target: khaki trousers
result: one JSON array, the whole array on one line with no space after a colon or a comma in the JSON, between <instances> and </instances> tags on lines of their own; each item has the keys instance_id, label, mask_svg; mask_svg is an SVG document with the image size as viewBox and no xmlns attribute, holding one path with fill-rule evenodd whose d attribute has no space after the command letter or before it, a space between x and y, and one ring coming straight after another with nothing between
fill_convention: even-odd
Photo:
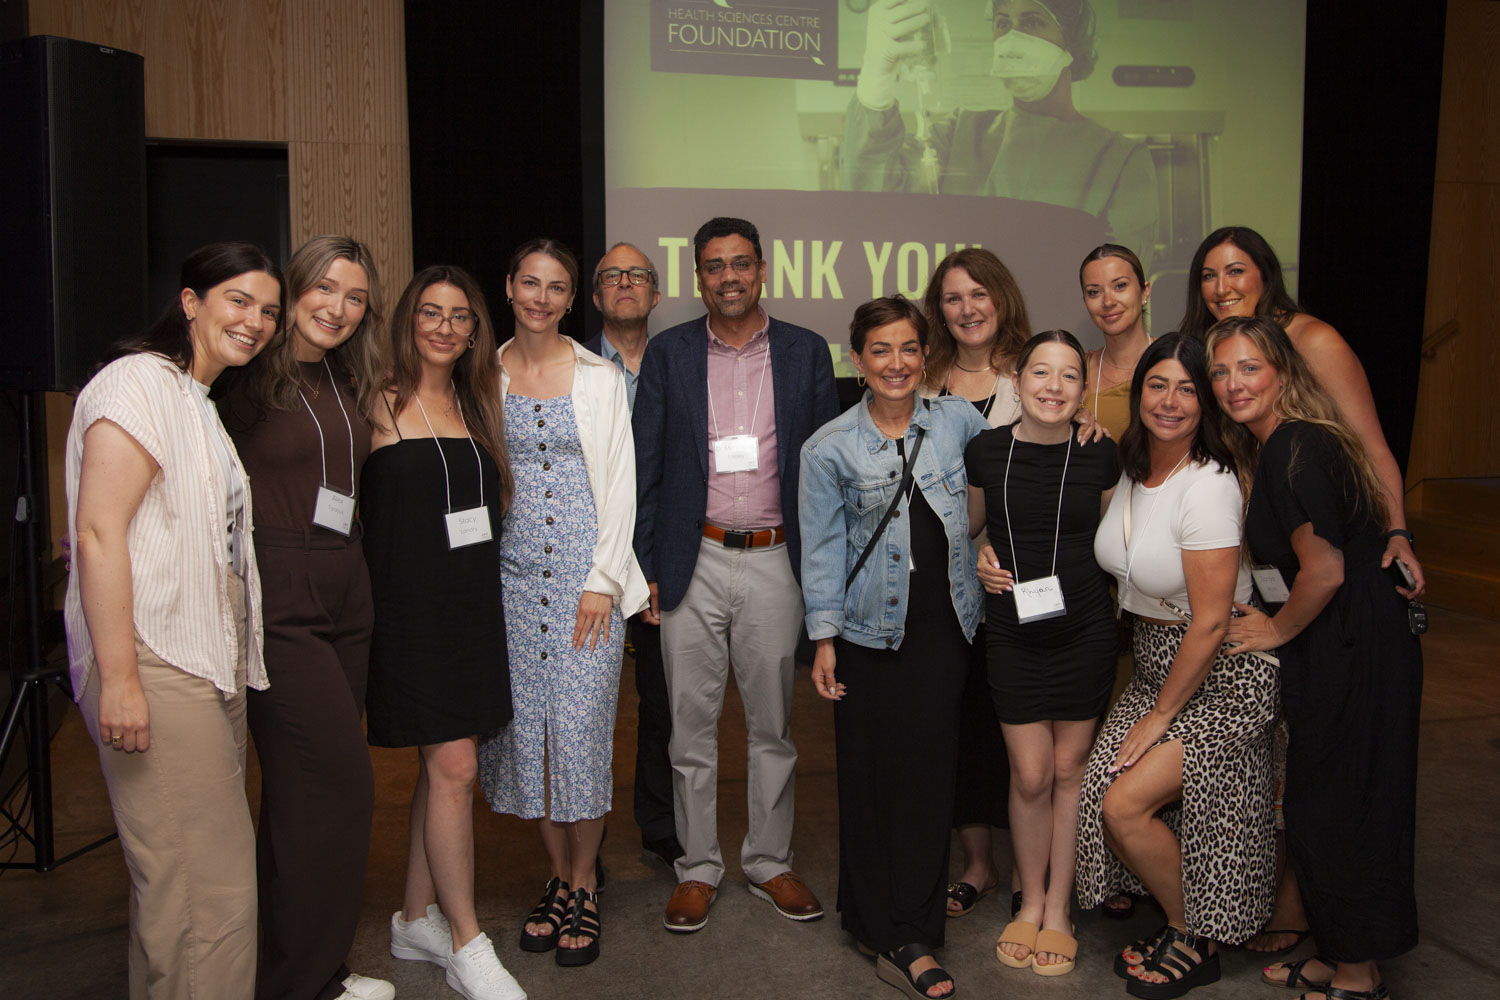
<instances>
[{"instance_id":1,"label":"khaki trousers","mask_svg":"<svg viewBox=\"0 0 1500 1000\"><path fill-rule=\"evenodd\" d=\"M165 663L136 638L138 671L150 712L150 747L143 753L126 753L101 744L99 754L125 859L130 874L129 995L132 1000L192 998L235 1000L252 997L254 991L257 919L254 833L246 799L244 763L246 750L245 635L243 582L231 575L231 597L240 612L236 694L228 700L211 683ZM79 705L90 735L98 745L99 679L91 676Z\"/></svg>"}]
</instances>

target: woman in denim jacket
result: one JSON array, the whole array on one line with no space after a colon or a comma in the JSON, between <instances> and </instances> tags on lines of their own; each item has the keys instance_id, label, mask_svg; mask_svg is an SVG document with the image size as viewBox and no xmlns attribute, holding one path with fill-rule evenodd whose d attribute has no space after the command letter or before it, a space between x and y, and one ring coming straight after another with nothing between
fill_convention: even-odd
<instances>
[{"instance_id":1,"label":"woman in denim jacket","mask_svg":"<svg viewBox=\"0 0 1500 1000\"><path fill-rule=\"evenodd\" d=\"M926 352L927 322L917 307L900 296L869 301L857 310L850 328L854 363L871 387L862 402L821 428L803 445L799 507L803 538L802 575L808 634L818 645L812 674L819 694L834 701L839 782L840 876L838 905L844 926L865 949L878 953L877 975L912 997L945 998L956 993L952 978L931 955L943 942L958 709L981 602L970 525L982 525L982 511L970 512L964 465L965 445L988 426L966 399L949 397L917 401Z\"/></svg>"}]
</instances>

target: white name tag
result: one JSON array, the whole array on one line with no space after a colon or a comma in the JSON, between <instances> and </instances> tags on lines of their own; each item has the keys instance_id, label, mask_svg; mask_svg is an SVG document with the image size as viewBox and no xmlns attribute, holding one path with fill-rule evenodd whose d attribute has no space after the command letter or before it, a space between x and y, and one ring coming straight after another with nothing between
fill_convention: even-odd
<instances>
[{"instance_id":1,"label":"white name tag","mask_svg":"<svg viewBox=\"0 0 1500 1000\"><path fill-rule=\"evenodd\" d=\"M758 466L758 439L752 435L734 435L716 439L713 443L716 472L722 474L756 470Z\"/></svg>"},{"instance_id":2,"label":"white name tag","mask_svg":"<svg viewBox=\"0 0 1500 1000\"><path fill-rule=\"evenodd\" d=\"M350 534L356 503L354 497L323 486L318 489L313 517L314 524L346 536Z\"/></svg>"},{"instance_id":3,"label":"white name tag","mask_svg":"<svg viewBox=\"0 0 1500 1000\"><path fill-rule=\"evenodd\" d=\"M1066 613L1063 595L1059 578L1055 575L1016 583L1012 592L1015 599L1018 623L1027 623L1061 616Z\"/></svg>"},{"instance_id":4,"label":"white name tag","mask_svg":"<svg viewBox=\"0 0 1500 1000\"><path fill-rule=\"evenodd\" d=\"M1286 585L1279 569L1272 566L1252 566L1252 577L1263 599L1270 603L1284 603L1289 597L1289 590Z\"/></svg>"},{"instance_id":5,"label":"white name tag","mask_svg":"<svg viewBox=\"0 0 1500 1000\"><path fill-rule=\"evenodd\" d=\"M487 505L482 505L474 508L452 512L445 515L445 521L450 549L454 549L491 540L492 534Z\"/></svg>"}]
</instances>

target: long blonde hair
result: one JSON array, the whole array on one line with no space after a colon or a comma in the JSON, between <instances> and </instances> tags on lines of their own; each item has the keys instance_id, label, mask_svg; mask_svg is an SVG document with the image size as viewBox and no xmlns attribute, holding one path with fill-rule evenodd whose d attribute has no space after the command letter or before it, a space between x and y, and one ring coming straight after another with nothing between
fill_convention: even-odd
<instances>
[{"instance_id":1,"label":"long blonde hair","mask_svg":"<svg viewBox=\"0 0 1500 1000\"><path fill-rule=\"evenodd\" d=\"M1364 447L1279 324L1267 316L1227 317L1207 330L1205 348L1211 372L1215 347L1235 336L1246 336L1281 377L1282 386L1273 404L1275 414L1285 421L1298 421L1319 426L1330 434L1349 465L1355 486L1355 514L1363 507L1382 528L1388 521L1389 512L1385 491ZM1225 420L1224 433L1236 449L1256 456L1260 445L1248 428L1231 420ZM1287 476L1300 460L1299 449L1294 445Z\"/></svg>"},{"instance_id":2,"label":"long blonde hair","mask_svg":"<svg viewBox=\"0 0 1500 1000\"><path fill-rule=\"evenodd\" d=\"M423 269L414 276L396 304L390 326L391 373L384 386L395 393L394 411L400 413L415 395L420 379L421 362L414 339L415 315L423 291L436 284L447 283L461 290L477 322L470 338L471 345L454 365L453 379L458 401L470 434L493 458L499 470L502 512L507 509L513 492L513 478L505 439L496 340L492 320L483 294L476 280L460 267L436 265Z\"/></svg>"},{"instance_id":3,"label":"long blonde hair","mask_svg":"<svg viewBox=\"0 0 1500 1000\"><path fill-rule=\"evenodd\" d=\"M349 236L321 235L310 238L293 254L286 267L284 321L286 333L271 344L253 366L252 395L262 406L283 410L301 409L298 394L300 379L296 357L295 311L297 300L323 277L335 260L346 259L361 267L367 275L367 297L364 317L349 338L326 355L335 372L353 389L358 414L367 423L374 422L387 367L383 349L385 313L379 275L368 246Z\"/></svg>"}]
</instances>

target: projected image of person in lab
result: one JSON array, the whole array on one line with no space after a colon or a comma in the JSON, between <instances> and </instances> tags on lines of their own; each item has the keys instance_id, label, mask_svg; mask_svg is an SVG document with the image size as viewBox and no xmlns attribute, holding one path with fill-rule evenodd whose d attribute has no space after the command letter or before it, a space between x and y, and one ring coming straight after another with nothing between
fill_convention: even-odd
<instances>
[{"instance_id":1,"label":"projected image of person in lab","mask_svg":"<svg viewBox=\"0 0 1500 1000\"><path fill-rule=\"evenodd\" d=\"M936 6L932 0L874 0L868 11L865 49L856 91L849 108L843 155L844 186L850 190L989 195L1046 203L1082 210L1104 220L1109 241L1147 249L1156 242L1157 196L1153 161L1145 146L1095 122L1074 108L1072 85L1094 70L1095 14L1088 0L972 0ZM939 18L940 10L963 11L972 4L974 14L987 15L994 44L989 74L997 79L993 104L1006 104L1000 89L1009 94L1009 108L944 112L931 106L933 64L946 47L950 31L961 31L966 18ZM909 132L896 97L898 79L916 81L915 132Z\"/></svg>"}]
</instances>

